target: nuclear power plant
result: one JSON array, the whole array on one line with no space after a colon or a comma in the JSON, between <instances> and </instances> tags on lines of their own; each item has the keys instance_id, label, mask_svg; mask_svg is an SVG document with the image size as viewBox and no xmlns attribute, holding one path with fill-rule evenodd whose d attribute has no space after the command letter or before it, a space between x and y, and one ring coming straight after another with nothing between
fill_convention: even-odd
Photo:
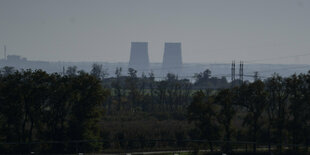
<instances>
[{"instance_id":1,"label":"nuclear power plant","mask_svg":"<svg viewBox=\"0 0 310 155\"><path fill-rule=\"evenodd\" d=\"M131 45L129 65L128 67L131 68L133 68L139 71L147 71L149 69L149 65L148 48L148 43L146 42L132 42Z\"/></svg>"},{"instance_id":2,"label":"nuclear power plant","mask_svg":"<svg viewBox=\"0 0 310 155\"><path fill-rule=\"evenodd\" d=\"M165 43L164 54L162 66L164 72L175 73L180 73L182 70L182 60L181 47L181 43Z\"/></svg>"},{"instance_id":3,"label":"nuclear power plant","mask_svg":"<svg viewBox=\"0 0 310 155\"><path fill-rule=\"evenodd\" d=\"M182 60L181 47L181 43L165 43L164 51L163 62L161 66L162 73L167 74L167 73L171 73L178 74L182 72ZM131 45L129 65L128 66L129 68L133 68L138 71L141 72L146 72L150 71L149 68L150 66L148 54L148 42L132 42Z\"/></svg>"}]
</instances>

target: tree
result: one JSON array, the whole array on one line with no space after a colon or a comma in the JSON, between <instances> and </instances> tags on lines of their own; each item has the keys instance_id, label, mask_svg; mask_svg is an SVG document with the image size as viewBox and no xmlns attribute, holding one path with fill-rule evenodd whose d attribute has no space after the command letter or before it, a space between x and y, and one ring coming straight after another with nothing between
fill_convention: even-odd
<instances>
[{"instance_id":1,"label":"tree","mask_svg":"<svg viewBox=\"0 0 310 155\"><path fill-rule=\"evenodd\" d=\"M68 132L68 123L74 102L74 90L72 87L72 77L66 76L61 76L58 74L50 74L50 83L52 83L49 88L49 98L47 102L48 107L44 109L43 118L42 122L45 122L46 126L45 130L41 131L40 132L42 139L46 141L69 141ZM59 153L66 152L66 147L62 144L54 144L47 148L47 152L54 153Z\"/></svg>"},{"instance_id":2,"label":"tree","mask_svg":"<svg viewBox=\"0 0 310 155\"><path fill-rule=\"evenodd\" d=\"M147 90L149 89L147 88L149 81L150 83L149 79L144 72L143 72L140 79L136 80L138 81L138 88L139 86L138 91L140 96L139 101L139 103L142 109L145 111L150 104L150 99L148 97L150 96Z\"/></svg>"},{"instance_id":3,"label":"tree","mask_svg":"<svg viewBox=\"0 0 310 155\"><path fill-rule=\"evenodd\" d=\"M66 71L66 74L69 76L76 76L77 72L77 66L69 66Z\"/></svg>"},{"instance_id":4,"label":"tree","mask_svg":"<svg viewBox=\"0 0 310 155\"><path fill-rule=\"evenodd\" d=\"M158 100L159 106L164 107L166 106L167 102L167 88L168 84L167 81L166 81L162 80L164 81L159 81L157 85L156 91L157 90L156 92L155 90ZM162 110L164 110L163 108Z\"/></svg>"},{"instance_id":5,"label":"tree","mask_svg":"<svg viewBox=\"0 0 310 155\"><path fill-rule=\"evenodd\" d=\"M103 79L108 75L107 70L104 70L102 66L102 64L100 64L94 63L92 66L91 75L92 75L101 80Z\"/></svg>"},{"instance_id":6,"label":"tree","mask_svg":"<svg viewBox=\"0 0 310 155\"><path fill-rule=\"evenodd\" d=\"M129 91L128 99L129 97L131 104L130 102L130 107L131 111L133 110L133 106L135 106L139 105L140 94L138 88L138 81L139 79L137 77L137 71L132 68L129 68L128 71L128 75L129 75L126 79L126 87Z\"/></svg>"},{"instance_id":7,"label":"tree","mask_svg":"<svg viewBox=\"0 0 310 155\"><path fill-rule=\"evenodd\" d=\"M197 72L194 77L196 78L196 82L199 83L204 81L208 81L210 79L211 75L211 71L208 69L204 70L206 71L197 74Z\"/></svg>"},{"instance_id":8,"label":"tree","mask_svg":"<svg viewBox=\"0 0 310 155\"><path fill-rule=\"evenodd\" d=\"M307 147L308 148L310 140L310 124L309 126L310 118L310 112L309 114L310 106L310 71L308 71L308 73L304 75L301 76L301 77L303 80L303 84L302 91L304 95L303 97L304 101L304 105L307 107L303 109L304 114L303 115L303 122L307 122L305 123L303 123L302 134L303 132L304 142L306 147L305 152L309 152L308 151Z\"/></svg>"},{"instance_id":9,"label":"tree","mask_svg":"<svg viewBox=\"0 0 310 155\"><path fill-rule=\"evenodd\" d=\"M91 75L95 76L96 78L101 79L102 75L102 65L100 64L101 65L94 63L92 66Z\"/></svg>"},{"instance_id":10,"label":"tree","mask_svg":"<svg viewBox=\"0 0 310 155\"><path fill-rule=\"evenodd\" d=\"M255 154L256 150L257 134L260 129L262 124L261 119L267 104L266 105L267 101L266 99L267 95L265 91L265 86L263 82L259 80L257 80L250 84L242 84L239 89L238 92L238 97L237 104L238 104L248 112L243 120L243 125L249 126L249 136L251 137L251 141L254 142L253 147L253 151Z\"/></svg>"},{"instance_id":11,"label":"tree","mask_svg":"<svg viewBox=\"0 0 310 155\"><path fill-rule=\"evenodd\" d=\"M2 129L0 134L5 137L2 138L7 142L12 142L16 141L21 142L22 140L21 129L22 123L23 125L24 107L22 95L22 90L21 79L23 78L21 73L19 72L15 72L14 74L10 74L2 78L1 79L0 106L1 116L3 124Z\"/></svg>"},{"instance_id":12,"label":"tree","mask_svg":"<svg viewBox=\"0 0 310 155\"><path fill-rule=\"evenodd\" d=\"M219 78L215 77L211 77L211 71L208 69L205 70L205 71L194 75L195 81L194 85L195 85L196 88L201 89L205 88L210 89L227 88L228 86L227 79L224 77Z\"/></svg>"},{"instance_id":13,"label":"tree","mask_svg":"<svg viewBox=\"0 0 310 155\"><path fill-rule=\"evenodd\" d=\"M58 74L48 74L41 70L31 71L33 70L25 70L21 72L17 71L4 77L0 76L0 138L1 142L17 142L21 145L12 145L3 151L0 145L0 152L5 153L11 151L11 153L22 153L32 151L28 149L35 149L42 152L46 151L50 152L52 151L56 153L63 152L71 153L75 151L75 146L68 145L54 144L42 148L38 147L34 148L29 148L28 145L21 144L30 144L35 141L61 141L80 140L99 139L99 131L98 122L101 118L102 110L102 101L110 94L103 89L99 80L92 76L86 73L81 73L76 76L61 76ZM100 148L99 144L92 143L83 145L84 151L97 150Z\"/></svg>"},{"instance_id":14,"label":"tree","mask_svg":"<svg viewBox=\"0 0 310 155\"><path fill-rule=\"evenodd\" d=\"M40 134L35 135L35 133L39 131L43 128L42 121L42 117L43 109L47 106L46 102L48 95L49 77L47 73L41 70L38 70L34 72L30 70L25 71L19 72L17 71L9 75L2 79L3 84L1 88L1 113L5 120L7 126L3 128L6 134L6 138L5 138L7 142L13 142L30 143L34 141L34 138ZM20 147L19 150L24 151L28 149L24 147Z\"/></svg>"},{"instance_id":15,"label":"tree","mask_svg":"<svg viewBox=\"0 0 310 155\"><path fill-rule=\"evenodd\" d=\"M13 74L15 70L14 67L13 67L6 66L2 68L1 73L2 75L6 76L10 74Z\"/></svg>"},{"instance_id":16,"label":"tree","mask_svg":"<svg viewBox=\"0 0 310 155\"><path fill-rule=\"evenodd\" d=\"M220 91L219 92L215 98L215 103L219 105L220 105L220 109L217 115L218 122L223 126L224 130L224 139L225 143L223 147L223 151L227 152L231 152L231 145L230 143L233 131L231 126L232 120L234 117L236 113L236 111L233 104L234 98L233 90L228 89L224 89Z\"/></svg>"},{"instance_id":17,"label":"tree","mask_svg":"<svg viewBox=\"0 0 310 155\"><path fill-rule=\"evenodd\" d=\"M268 95L268 111L269 125L268 129L269 137L271 136L271 127L275 127L276 131L275 138L277 143L279 143L278 147L278 151L282 153L282 144L284 141L284 133L285 127L287 124L288 116L289 118L288 111L288 104L287 100L288 98L288 94L286 88L286 84L284 79L278 75L274 75L274 76L266 81L266 88ZM268 142L270 143L271 138Z\"/></svg>"},{"instance_id":18,"label":"tree","mask_svg":"<svg viewBox=\"0 0 310 155\"><path fill-rule=\"evenodd\" d=\"M166 89L167 95L167 102L169 106L169 110L171 111L173 110L173 106L176 106L180 97L180 92L182 91L181 89L181 85L178 79L178 76L174 74L170 73L168 73L166 78L167 86L167 91Z\"/></svg>"},{"instance_id":19,"label":"tree","mask_svg":"<svg viewBox=\"0 0 310 155\"><path fill-rule=\"evenodd\" d=\"M296 144L301 144L299 143L305 142L305 135L308 135L303 132L307 127L308 126L304 123L310 118L307 118L308 113L310 109L309 105L307 105L307 99L305 94L307 93L307 87L306 80L306 76L302 74L298 76L295 74L290 77L286 79L286 88L288 92L289 96L289 108L290 118L288 121L288 129L291 136L292 143L294 144L293 149L293 151L297 152L299 148Z\"/></svg>"},{"instance_id":20,"label":"tree","mask_svg":"<svg viewBox=\"0 0 310 155\"><path fill-rule=\"evenodd\" d=\"M113 80L111 85L112 85L114 92L113 94L116 96L117 104L117 109L118 111L121 110L122 104L121 106L122 102L122 96L124 96L125 92L123 90L123 80L121 75L122 69L123 68L116 68L115 75L116 76L114 80Z\"/></svg>"},{"instance_id":21,"label":"tree","mask_svg":"<svg viewBox=\"0 0 310 155\"><path fill-rule=\"evenodd\" d=\"M98 123L100 121L103 111L102 107L104 99L108 96L108 92L104 91L98 79L88 74L81 74L73 79L72 85L74 92L74 97L72 109L70 116L71 117L68 123L69 125L69 130L68 135L71 140L80 140L99 139L100 135ZM99 150L100 148L100 143L89 143L82 146L84 151Z\"/></svg>"},{"instance_id":22,"label":"tree","mask_svg":"<svg viewBox=\"0 0 310 155\"><path fill-rule=\"evenodd\" d=\"M155 77L153 72L149 73L149 75L147 81L147 87L149 88L150 92L150 98L149 102L150 102L149 104L151 105L151 109L155 109L154 108L156 101L154 100L156 100L155 96L156 90L155 91L156 86Z\"/></svg>"},{"instance_id":23,"label":"tree","mask_svg":"<svg viewBox=\"0 0 310 155\"><path fill-rule=\"evenodd\" d=\"M196 127L200 130L201 134L201 137L207 139L209 143L209 146L212 153L213 151L213 145L212 141L218 140L219 136L219 127L216 121L216 115L214 101L213 97L209 96L206 96L203 91L200 90L193 95L193 100L187 109L188 111L187 116L190 122L194 122Z\"/></svg>"}]
</instances>

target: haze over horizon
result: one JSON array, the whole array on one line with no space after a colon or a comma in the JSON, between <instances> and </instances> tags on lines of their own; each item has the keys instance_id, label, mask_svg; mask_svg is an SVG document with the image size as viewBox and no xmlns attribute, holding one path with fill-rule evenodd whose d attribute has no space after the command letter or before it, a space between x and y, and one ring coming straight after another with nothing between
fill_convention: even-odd
<instances>
[{"instance_id":1,"label":"haze over horizon","mask_svg":"<svg viewBox=\"0 0 310 155\"><path fill-rule=\"evenodd\" d=\"M3 46L6 45L8 54L14 54L26 57L30 60L59 61L95 61L118 62L128 62L130 53L130 44L134 41L148 42L150 62L162 62L165 42L181 42L183 62L188 63L196 62L211 63L228 63L232 60L259 63L302 64L310 64L310 1L302 0L295 1L285 0L259 0L255 1L239 0L232 1L226 0L190 0L86 0L0 0L0 58L3 57Z\"/></svg>"}]
</instances>

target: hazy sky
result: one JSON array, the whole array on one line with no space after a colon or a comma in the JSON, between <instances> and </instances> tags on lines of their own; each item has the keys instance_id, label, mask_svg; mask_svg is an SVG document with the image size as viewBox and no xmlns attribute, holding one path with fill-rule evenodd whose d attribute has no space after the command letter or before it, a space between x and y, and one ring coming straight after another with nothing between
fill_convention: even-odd
<instances>
[{"instance_id":1,"label":"hazy sky","mask_svg":"<svg viewBox=\"0 0 310 155\"><path fill-rule=\"evenodd\" d=\"M149 41L149 56L151 62L162 62L164 47L164 42L182 42L183 62L195 62L214 63L229 62L234 59L248 61L254 60L258 63L310 63L310 55L304 55L310 53L310 1L306 0L0 0L0 52L3 53L3 45L6 44L8 53L21 55L31 60L66 61L94 61L125 62L129 61L130 45L131 41ZM303 55L290 57L294 55Z\"/></svg>"}]
</instances>

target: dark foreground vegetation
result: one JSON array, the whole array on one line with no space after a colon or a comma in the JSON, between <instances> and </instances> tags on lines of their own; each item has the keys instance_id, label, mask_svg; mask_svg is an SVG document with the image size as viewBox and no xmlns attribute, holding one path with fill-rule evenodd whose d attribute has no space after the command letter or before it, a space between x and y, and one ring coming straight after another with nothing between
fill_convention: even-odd
<instances>
[{"instance_id":1,"label":"dark foreground vegetation","mask_svg":"<svg viewBox=\"0 0 310 155\"><path fill-rule=\"evenodd\" d=\"M101 66L94 64L91 73L80 71L75 67L70 67L63 73L48 74L40 69L35 71L29 70L17 71L9 67L4 67L1 72L0 79L0 153L67 153L90 152L123 152L169 150L197 150L193 153L205 152L213 152L242 153L249 152L266 153L307 154L310 137L310 72L306 74L295 75L285 78L275 75L263 81L257 79L253 82L235 80L231 83L227 82L225 77L220 78L212 77L209 70L195 75L196 79L193 84L187 79L179 79L175 74L168 74L165 79L157 81L153 74L137 76L137 71L129 68L128 75L124 76L121 67L117 69L114 77L107 77Z\"/></svg>"}]
</instances>

